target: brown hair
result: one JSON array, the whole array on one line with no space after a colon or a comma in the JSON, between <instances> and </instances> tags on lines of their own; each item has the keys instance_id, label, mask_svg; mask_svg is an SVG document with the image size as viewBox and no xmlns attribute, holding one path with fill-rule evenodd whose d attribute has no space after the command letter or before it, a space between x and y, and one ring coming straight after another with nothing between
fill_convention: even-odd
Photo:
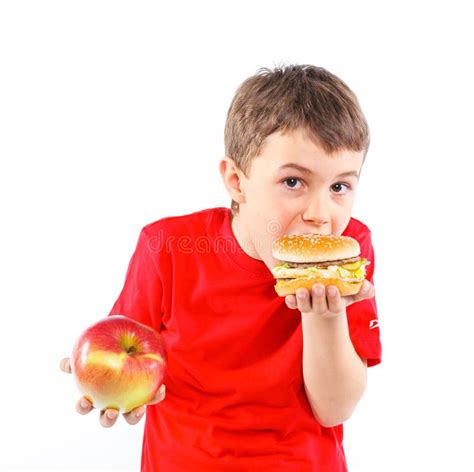
<instances>
[{"instance_id":1,"label":"brown hair","mask_svg":"<svg viewBox=\"0 0 474 472\"><path fill-rule=\"evenodd\" d=\"M364 160L369 146L370 137L367 123L356 96L342 80L322 67L310 65L289 65L275 67L274 69L262 68L254 75L246 79L237 90L229 108L225 126L225 154L233 159L247 178L252 159L261 152L266 137L277 131L288 132L302 127L309 131L310 136L329 154L345 149L353 151L365 151ZM232 200L231 207L233 213L238 212L238 203Z\"/></svg>"}]
</instances>

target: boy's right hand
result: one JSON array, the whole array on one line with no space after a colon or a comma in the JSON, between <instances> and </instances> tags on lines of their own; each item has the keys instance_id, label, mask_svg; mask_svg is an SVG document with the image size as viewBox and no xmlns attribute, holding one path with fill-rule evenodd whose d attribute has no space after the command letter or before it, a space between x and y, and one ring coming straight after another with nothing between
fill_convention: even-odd
<instances>
[{"instance_id":1,"label":"boy's right hand","mask_svg":"<svg viewBox=\"0 0 474 472\"><path fill-rule=\"evenodd\" d=\"M110 427L114 425L119 415L119 411L115 409L108 409L100 411L100 424L104 427ZM142 406L123 414L123 416L128 423L132 425L137 424L144 415L147 406ZM88 399L84 396L79 399L76 405L77 412L84 415L93 410L94 408ZM165 399L166 385L162 385L159 389L154 399L148 403L150 405L158 403ZM61 370L67 373L71 373L70 358L65 358L61 360L60 365Z\"/></svg>"}]
</instances>

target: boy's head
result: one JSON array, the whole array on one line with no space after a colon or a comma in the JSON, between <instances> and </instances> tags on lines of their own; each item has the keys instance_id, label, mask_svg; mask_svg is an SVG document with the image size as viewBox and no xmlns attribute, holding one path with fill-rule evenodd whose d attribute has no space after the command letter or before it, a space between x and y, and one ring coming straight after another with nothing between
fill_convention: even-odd
<instances>
[{"instance_id":1,"label":"boy's head","mask_svg":"<svg viewBox=\"0 0 474 472\"><path fill-rule=\"evenodd\" d=\"M367 123L356 97L343 81L323 68L307 65L290 65L273 69L263 68L255 75L244 81L238 89L230 106L225 127L225 156L220 163L220 171L232 199L233 227L248 253L272 266L271 241L283 234L312 233L341 234L349 222L359 175L369 144L369 132ZM357 174L340 176L348 171Z\"/></svg>"}]
</instances>

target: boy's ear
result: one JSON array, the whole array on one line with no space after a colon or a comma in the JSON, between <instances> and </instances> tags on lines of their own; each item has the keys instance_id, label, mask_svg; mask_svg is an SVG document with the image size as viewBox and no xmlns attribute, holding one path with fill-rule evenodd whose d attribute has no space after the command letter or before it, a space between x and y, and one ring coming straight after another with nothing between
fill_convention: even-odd
<instances>
[{"instance_id":1,"label":"boy's ear","mask_svg":"<svg viewBox=\"0 0 474 472\"><path fill-rule=\"evenodd\" d=\"M242 185L242 181L244 177L242 172L237 166L235 162L231 157L226 156L221 159L219 166L219 170L223 180L225 186L231 197L235 202L240 203L245 203L245 193Z\"/></svg>"}]
</instances>

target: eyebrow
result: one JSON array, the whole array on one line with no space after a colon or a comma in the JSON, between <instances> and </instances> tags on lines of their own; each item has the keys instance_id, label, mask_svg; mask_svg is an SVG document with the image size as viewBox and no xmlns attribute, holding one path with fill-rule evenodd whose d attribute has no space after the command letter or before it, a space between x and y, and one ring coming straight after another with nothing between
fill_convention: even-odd
<instances>
[{"instance_id":1,"label":"eyebrow","mask_svg":"<svg viewBox=\"0 0 474 472\"><path fill-rule=\"evenodd\" d=\"M276 170L279 171L289 168L293 168L307 175L313 174L313 172L309 169L305 167L295 163L288 163L281 166ZM336 176L337 178L342 177L354 176L358 178L359 178L359 176L358 172L354 170L355 171L350 171L342 173Z\"/></svg>"}]
</instances>

